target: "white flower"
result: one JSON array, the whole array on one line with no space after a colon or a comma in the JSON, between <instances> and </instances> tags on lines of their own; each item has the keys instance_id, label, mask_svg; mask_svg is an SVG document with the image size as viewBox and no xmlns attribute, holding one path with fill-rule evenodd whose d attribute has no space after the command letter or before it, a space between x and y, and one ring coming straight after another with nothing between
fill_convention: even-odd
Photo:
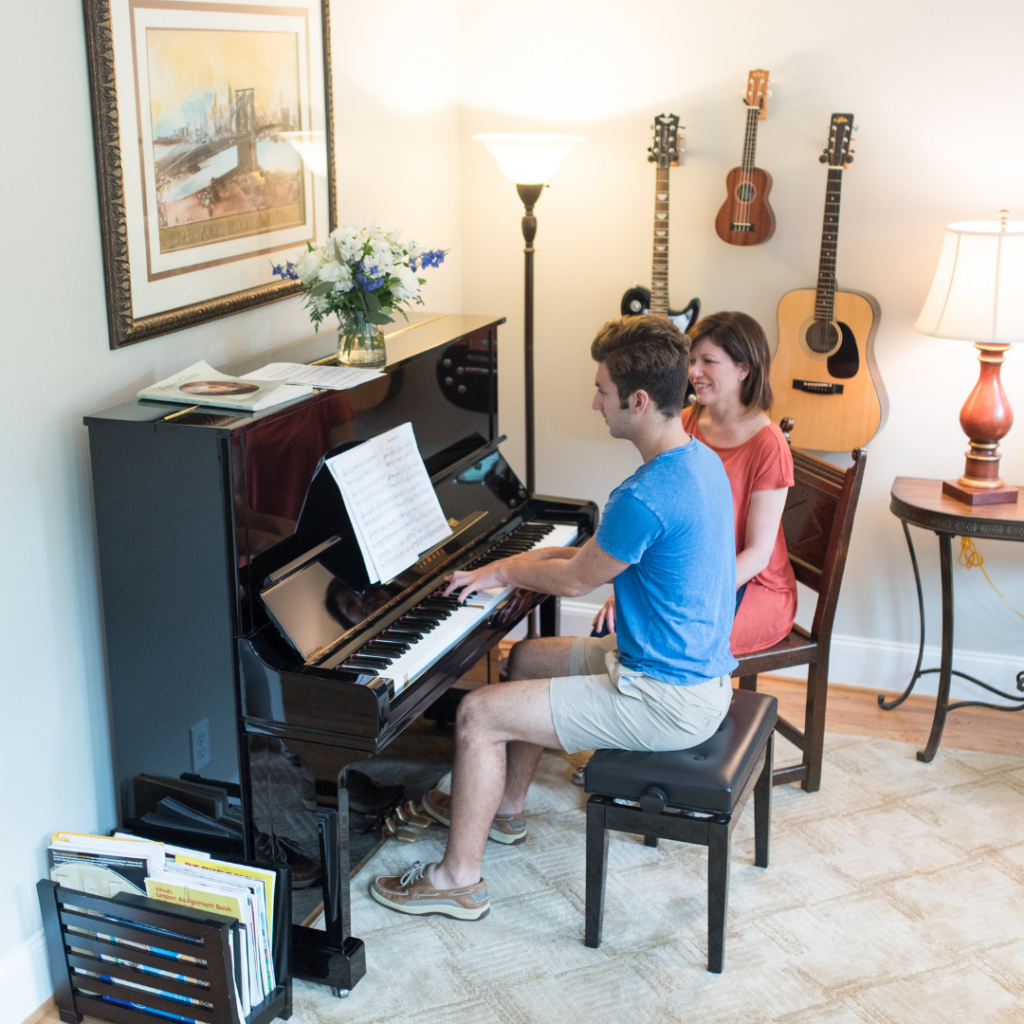
<instances>
[{"instance_id":1,"label":"white flower","mask_svg":"<svg viewBox=\"0 0 1024 1024\"><path fill-rule=\"evenodd\" d=\"M321 268L319 272L319 277L322 282L338 282L346 277L350 280L351 276L347 266L336 261L331 261Z\"/></svg>"},{"instance_id":2,"label":"white flower","mask_svg":"<svg viewBox=\"0 0 1024 1024\"><path fill-rule=\"evenodd\" d=\"M316 277L323 263L323 255L321 249L316 249L311 251L307 251L299 261L296 267L296 271L299 275L303 283L308 286Z\"/></svg>"},{"instance_id":3,"label":"white flower","mask_svg":"<svg viewBox=\"0 0 1024 1024\"><path fill-rule=\"evenodd\" d=\"M394 268L393 273L400 281L399 285L393 289L394 294L397 301L405 301L417 295L419 290L419 283L416 274L406 266L400 265Z\"/></svg>"}]
</instances>

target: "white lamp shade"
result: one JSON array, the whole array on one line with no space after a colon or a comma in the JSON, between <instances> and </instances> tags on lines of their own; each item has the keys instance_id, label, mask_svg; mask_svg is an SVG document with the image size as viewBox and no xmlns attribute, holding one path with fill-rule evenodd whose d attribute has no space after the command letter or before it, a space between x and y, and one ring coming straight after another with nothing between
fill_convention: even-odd
<instances>
[{"instance_id":1,"label":"white lamp shade","mask_svg":"<svg viewBox=\"0 0 1024 1024\"><path fill-rule=\"evenodd\" d=\"M496 159L505 175L516 184L546 184L557 171L564 159L576 144L582 143L584 139L578 136L547 134L509 133L505 134L485 134L473 136L474 141L482 142Z\"/></svg>"},{"instance_id":2,"label":"white lamp shade","mask_svg":"<svg viewBox=\"0 0 1024 1024\"><path fill-rule=\"evenodd\" d=\"M916 331L936 337L1000 343L1024 341L1024 222L1008 222L1003 230L1000 222L962 222L948 225L941 254L929 295L915 325Z\"/></svg>"},{"instance_id":3,"label":"white lamp shade","mask_svg":"<svg viewBox=\"0 0 1024 1024\"><path fill-rule=\"evenodd\" d=\"M295 151L299 154L309 171L315 175L326 177L327 173L326 133L322 132L282 132L279 136L289 143Z\"/></svg>"}]
</instances>

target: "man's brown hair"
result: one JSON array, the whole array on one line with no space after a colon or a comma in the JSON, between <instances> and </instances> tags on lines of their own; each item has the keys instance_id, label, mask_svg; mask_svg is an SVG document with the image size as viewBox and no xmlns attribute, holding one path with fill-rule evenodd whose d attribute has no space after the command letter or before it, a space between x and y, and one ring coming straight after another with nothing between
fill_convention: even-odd
<instances>
[{"instance_id":1,"label":"man's brown hair","mask_svg":"<svg viewBox=\"0 0 1024 1024\"><path fill-rule=\"evenodd\" d=\"M734 363L748 366L748 376L741 382L740 399L745 407L756 407L768 413L773 403L773 395L770 383L770 369L771 357L766 337L759 323L747 314L736 311L722 311L703 318L689 330L691 346L706 338L724 351Z\"/></svg>"},{"instance_id":2,"label":"man's brown hair","mask_svg":"<svg viewBox=\"0 0 1024 1024\"><path fill-rule=\"evenodd\" d=\"M646 391L663 417L670 418L679 415L683 406L690 360L690 341L668 317L656 315L624 316L608 322L601 328L591 345L591 355L595 361L606 364L610 378L618 390L621 408L628 408L630 395L639 390Z\"/></svg>"}]
</instances>

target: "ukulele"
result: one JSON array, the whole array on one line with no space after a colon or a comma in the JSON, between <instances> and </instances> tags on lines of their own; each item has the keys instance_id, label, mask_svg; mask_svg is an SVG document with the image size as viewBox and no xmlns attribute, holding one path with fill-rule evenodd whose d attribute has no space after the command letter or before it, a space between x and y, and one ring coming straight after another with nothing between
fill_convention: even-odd
<instances>
[{"instance_id":1,"label":"ukulele","mask_svg":"<svg viewBox=\"0 0 1024 1024\"><path fill-rule=\"evenodd\" d=\"M655 119L653 144L648 150L648 161L656 164L655 203L653 235L651 290L636 285L624 293L620 306L621 315L651 314L668 316L683 332L698 319L700 307L700 298L693 298L682 311L669 308L668 266L669 256L669 167L679 162L678 128L679 116L660 114Z\"/></svg>"},{"instance_id":2,"label":"ukulele","mask_svg":"<svg viewBox=\"0 0 1024 1024\"><path fill-rule=\"evenodd\" d=\"M769 72L762 69L750 71L744 101L747 106L746 124L741 166L733 168L729 173L726 181L727 199L718 212L715 223L716 232L722 240L732 245L745 246L756 245L769 239L774 233L776 225L775 216L768 202L772 181L769 173L755 166L755 157L758 121L767 118L767 99L771 94L767 89Z\"/></svg>"},{"instance_id":3,"label":"ukulele","mask_svg":"<svg viewBox=\"0 0 1024 1024\"><path fill-rule=\"evenodd\" d=\"M779 345L772 363L770 381L774 393L773 418L790 417L795 421L792 436L794 445L822 451L847 451L865 445L883 425L888 411L887 396L874 359L874 340L880 316L880 306L872 296L858 292L837 290L835 273L842 172L853 160L851 145L853 114L836 114L831 116L829 144L818 159L829 165L817 283L817 288L790 291L783 296L778 307Z\"/></svg>"}]
</instances>

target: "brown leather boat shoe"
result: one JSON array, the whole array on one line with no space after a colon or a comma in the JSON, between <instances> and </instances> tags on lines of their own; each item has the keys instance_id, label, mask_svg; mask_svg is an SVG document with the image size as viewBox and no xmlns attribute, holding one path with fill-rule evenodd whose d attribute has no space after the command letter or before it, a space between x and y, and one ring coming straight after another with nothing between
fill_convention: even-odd
<instances>
[{"instance_id":1,"label":"brown leather boat shoe","mask_svg":"<svg viewBox=\"0 0 1024 1024\"><path fill-rule=\"evenodd\" d=\"M490 908L486 884L483 879L474 885L440 890L432 882L435 863L417 862L400 876L379 876L371 883L370 894L378 903L398 912L414 915L442 915L461 920L473 921L482 919L488 914Z\"/></svg>"},{"instance_id":2,"label":"brown leather boat shoe","mask_svg":"<svg viewBox=\"0 0 1024 1024\"><path fill-rule=\"evenodd\" d=\"M489 831L489 838L494 841L510 845L519 845L526 841L527 835L527 825L525 814L521 812L513 815L495 815ZM450 795L434 788L423 797L422 808L432 817L444 826L450 826L451 802Z\"/></svg>"}]
</instances>

